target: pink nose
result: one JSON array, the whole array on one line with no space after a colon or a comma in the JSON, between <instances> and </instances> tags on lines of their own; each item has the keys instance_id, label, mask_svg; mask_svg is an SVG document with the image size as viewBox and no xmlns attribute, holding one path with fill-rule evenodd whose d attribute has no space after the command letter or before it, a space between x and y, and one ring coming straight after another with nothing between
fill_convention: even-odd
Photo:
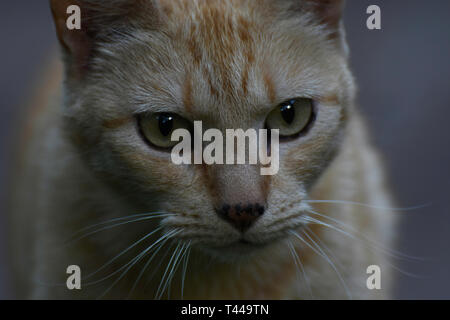
<instances>
[{"instance_id":1,"label":"pink nose","mask_svg":"<svg viewBox=\"0 0 450 320\"><path fill-rule=\"evenodd\" d=\"M249 203L244 205L240 204L229 206L231 205L225 204L221 208L216 210L220 217L227 221L237 229L242 232L244 232L251 227L251 226L258 218L264 214L265 208L261 205L257 203L253 204Z\"/></svg>"}]
</instances>

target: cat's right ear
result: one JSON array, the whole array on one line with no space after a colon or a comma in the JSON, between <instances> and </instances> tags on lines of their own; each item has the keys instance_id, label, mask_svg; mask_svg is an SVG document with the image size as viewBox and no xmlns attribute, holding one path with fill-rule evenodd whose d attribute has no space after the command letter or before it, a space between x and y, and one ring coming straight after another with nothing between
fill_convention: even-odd
<instances>
[{"instance_id":1,"label":"cat's right ear","mask_svg":"<svg viewBox=\"0 0 450 320\"><path fill-rule=\"evenodd\" d=\"M83 12L80 1L76 0L50 0L50 3L55 25L58 38L62 47L63 52L66 56L70 74L74 72L77 76L81 76L88 66L90 56L93 46L93 40L89 33L87 25L87 12ZM70 28L68 24L69 19L74 19L79 17L80 28ZM78 17L71 16L75 14L80 16Z\"/></svg>"}]
</instances>

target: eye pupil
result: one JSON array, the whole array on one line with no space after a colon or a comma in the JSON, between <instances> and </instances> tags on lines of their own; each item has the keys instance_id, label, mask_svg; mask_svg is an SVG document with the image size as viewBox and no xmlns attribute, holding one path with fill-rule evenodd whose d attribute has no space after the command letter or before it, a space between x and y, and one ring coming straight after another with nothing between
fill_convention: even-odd
<instances>
[{"instance_id":1,"label":"eye pupil","mask_svg":"<svg viewBox=\"0 0 450 320\"><path fill-rule=\"evenodd\" d=\"M292 124L295 118L295 109L292 102L290 102L282 106L280 110L282 117L287 124Z\"/></svg>"},{"instance_id":2,"label":"eye pupil","mask_svg":"<svg viewBox=\"0 0 450 320\"><path fill-rule=\"evenodd\" d=\"M174 124L174 120L173 116L167 115L161 115L158 117L159 129L162 135L166 137L167 136L172 132Z\"/></svg>"}]
</instances>

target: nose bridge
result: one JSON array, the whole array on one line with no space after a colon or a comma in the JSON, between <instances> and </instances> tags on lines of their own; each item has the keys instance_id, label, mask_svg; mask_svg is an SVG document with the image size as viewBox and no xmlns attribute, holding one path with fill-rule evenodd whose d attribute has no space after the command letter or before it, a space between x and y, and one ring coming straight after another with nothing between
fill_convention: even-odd
<instances>
[{"instance_id":1,"label":"nose bridge","mask_svg":"<svg viewBox=\"0 0 450 320\"><path fill-rule=\"evenodd\" d=\"M223 164L225 165L215 165L211 166L211 178L216 190L216 206L220 206L227 204L231 206L239 204L259 204L264 207L266 200L266 188L265 177L260 175L260 167L257 165L244 164L240 165L235 164L231 165Z\"/></svg>"},{"instance_id":2,"label":"nose bridge","mask_svg":"<svg viewBox=\"0 0 450 320\"><path fill-rule=\"evenodd\" d=\"M216 165L211 167L211 176L215 191L214 204L216 213L222 218L227 221L239 231L244 232L264 213L266 204L266 177L260 175L259 166L246 164L244 165Z\"/></svg>"}]
</instances>

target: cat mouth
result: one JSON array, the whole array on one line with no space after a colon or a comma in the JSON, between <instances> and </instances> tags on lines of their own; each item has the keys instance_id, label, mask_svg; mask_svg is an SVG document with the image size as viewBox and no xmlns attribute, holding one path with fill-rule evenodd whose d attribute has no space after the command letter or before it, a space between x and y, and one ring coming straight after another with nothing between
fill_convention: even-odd
<instances>
[{"instance_id":1,"label":"cat mouth","mask_svg":"<svg viewBox=\"0 0 450 320\"><path fill-rule=\"evenodd\" d=\"M244 238L241 238L238 240L230 243L226 245L221 247L220 250L228 251L232 252L236 254L246 254L260 250L266 248L268 245L268 243L258 243L250 241Z\"/></svg>"},{"instance_id":2,"label":"cat mouth","mask_svg":"<svg viewBox=\"0 0 450 320\"><path fill-rule=\"evenodd\" d=\"M237 260L243 259L245 260L251 257L255 257L263 255L271 249L275 245L276 245L280 242L276 240L272 240L263 242L256 242L243 237L236 240L220 247L220 248L216 247L215 251L219 251L222 257L227 256Z\"/></svg>"}]
</instances>

